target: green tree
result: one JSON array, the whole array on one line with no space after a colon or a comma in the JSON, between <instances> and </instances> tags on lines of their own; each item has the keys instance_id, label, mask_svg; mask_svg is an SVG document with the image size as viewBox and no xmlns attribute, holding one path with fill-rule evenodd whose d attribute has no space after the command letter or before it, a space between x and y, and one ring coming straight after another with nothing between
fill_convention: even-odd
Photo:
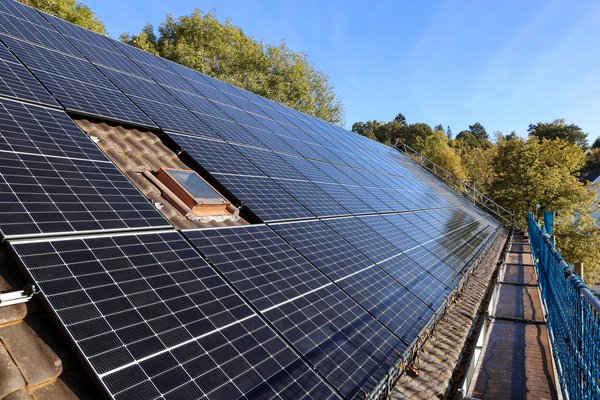
<instances>
[{"instance_id":1,"label":"green tree","mask_svg":"<svg viewBox=\"0 0 600 400\"><path fill-rule=\"evenodd\" d=\"M557 119L550 123L544 123L540 122L536 124L530 124L528 130L530 137L535 137L539 139L560 139L565 140L571 143L576 144L582 148L587 148L587 133L583 132L579 126L572 124L567 125L564 119Z\"/></svg>"},{"instance_id":2,"label":"green tree","mask_svg":"<svg viewBox=\"0 0 600 400\"><path fill-rule=\"evenodd\" d=\"M593 142L592 147L592 149L600 149L600 136Z\"/></svg>"},{"instance_id":3,"label":"green tree","mask_svg":"<svg viewBox=\"0 0 600 400\"><path fill-rule=\"evenodd\" d=\"M503 139L508 140L514 140L518 138L518 136L515 131L513 131Z\"/></svg>"},{"instance_id":4,"label":"green tree","mask_svg":"<svg viewBox=\"0 0 600 400\"><path fill-rule=\"evenodd\" d=\"M600 228L597 224L597 221L591 217L591 213L599 211L594 205L594 201L586 202L571 210L561 212L556 219L555 232L557 246L565 259L570 263L581 262L584 264L584 279L587 284L594 284L600 281ZM597 197L595 203L598 204Z\"/></svg>"},{"instance_id":5,"label":"green tree","mask_svg":"<svg viewBox=\"0 0 600 400\"><path fill-rule=\"evenodd\" d=\"M483 148L492 146L489 136L486 130L480 123L476 122L475 124L469 126L469 130L463 130L457 134L456 139L462 141L472 147L483 147Z\"/></svg>"},{"instance_id":6,"label":"green tree","mask_svg":"<svg viewBox=\"0 0 600 400\"><path fill-rule=\"evenodd\" d=\"M51 14L75 24L102 34L106 34L107 32L105 27L96 14L88 7L75 0L19 0L20 2Z\"/></svg>"},{"instance_id":7,"label":"green tree","mask_svg":"<svg viewBox=\"0 0 600 400\"><path fill-rule=\"evenodd\" d=\"M581 178L586 180L593 181L600 173L600 148L596 148L598 149L593 149L590 153L586 155L586 160L584 165L581 171Z\"/></svg>"},{"instance_id":8,"label":"green tree","mask_svg":"<svg viewBox=\"0 0 600 400\"><path fill-rule=\"evenodd\" d=\"M462 166L460 157L453 148L450 147L448 143L448 139L443 129L433 131L432 134L424 137L421 149L422 154L441 167L450 172L462 181L466 180L467 176Z\"/></svg>"},{"instance_id":9,"label":"green tree","mask_svg":"<svg viewBox=\"0 0 600 400\"><path fill-rule=\"evenodd\" d=\"M538 203L542 209L557 211L571 210L581 204L591 201L590 193L587 188L578 178L579 171L584 163L585 157L583 151L576 145L560 139L551 140L531 138L526 141L520 138L502 142L498 147L497 152L492 161L493 176L489 186L489 192L494 200L509 210L515 210L520 222L525 223L527 212L534 209Z\"/></svg>"},{"instance_id":10,"label":"green tree","mask_svg":"<svg viewBox=\"0 0 600 400\"><path fill-rule=\"evenodd\" d=\"M434 135L433 129L427 123L416 123L412 124L400 126L393 130L393 133L391 137L391 141L394 142L398 139L398 143L404 143L416 150L422 152L425 148L426 142L428 138Z\"/></svg>"},{"instance_id":11,"label":"green tree","mask_svg":"<svg viewBox=\"0 0 600 400\"><path fill-rule=\"evenodd\" d=\"M471 147L458 141L455 144L456 151L460 156L462 167L467 177L466 181L472 185L478 190L484 194L488 192L488 189L493 177L493 173L492 162L497 152L496 146L482 147ZM497 142L502 144L502 141Z\"/></svg>"},{"instance_id":12,"label":"green tree","mask_svg":"<svg viewBox=\"0 0 600 400\"><path fill-rule=\"evenodd\" d=\"M407 121L405 117L401 112L394 117L393 121L395 121L401 124L402 125L406 125L407 123Z\"/></svg>"},{"instance_id":13,"label":"green tree","mask_svg":"<svg viewBox=\"0 0 600 400\"><path fill-rule=\"evenodd\" d=\"M448 139L452 139L452 132L450 126L448 126L446 130L446 134L448 138Z\"/></svg>"},{"instance_id":14,"label":"green tree","mask_svg":"<svg viewBox=\"0 0 600 400\"><path fill-rule=\"evenodd\" d=\"M483 141L484 140L489 140L489 136L486 130L483 126L483 125L478 122L474 124L469 126L469 130L477 140Z\"/></svg>"},{"instance_id":15,"label":"green tree","mask_svg":"<svg viewBox=\"0 0 600 400\"><path fill-rule=\"evenodd\" d=\"M381 141L382 143L386 140L378 140L378 133L380 133L380 129L383 123L373 120L374 121L360 122L360 121L353 124L351 130L354 132L367 137L371 139Z\"/></svg>"},{"instance_id":16,"label":"green tree","mask_svg":"<svg viewBox=\"0 0 600 400\"><path fill-rule=\"evenodd\" d=\"M221 23L213 13L203 13L197 8L192 14L175 18L170 14L159 27L157 36L152 26L148 24L139 35L121 34L122 41L143 49L216 78L248 90L329 122L339 124L343 123L343 109L326 74L316 69L309 61L306 55L292 51L283 41L278 45L267 45L248 36L244 32L229 21Z\"/></svg>"}]
</instances>

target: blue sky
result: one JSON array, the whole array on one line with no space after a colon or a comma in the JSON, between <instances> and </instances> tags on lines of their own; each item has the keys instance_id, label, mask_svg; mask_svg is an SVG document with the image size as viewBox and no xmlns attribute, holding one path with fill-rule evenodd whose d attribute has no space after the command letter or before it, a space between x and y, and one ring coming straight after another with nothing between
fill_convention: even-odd
<instances>
[{"instance_id":1,"label":"blue sky","mask_svg":"<svg viewBox=\"0 0 600 400\"><path fill-rule=\"evenodd\" d=\"M176 16L190 13L195 7L205 11L213 10L221 20L229 19L255 39L275 44L284 39L293 50L307 53L312 63L329 76L344 104L347 128L354 122L374 119L388 121L401 111L409 122L426 122L433 125L451 126L454 135L475 122L481 122L491 134L496 131L526 135L527 124L563 118L588 132L591 143L600 133L600 3L594 1L510 0L501 1L437 0L426 1L294 0L161 1L157 0L82 0L99 15L114 38L123 32L139 32L147 21L158 26L169 12Z\"/></svg>"}]
</instances>

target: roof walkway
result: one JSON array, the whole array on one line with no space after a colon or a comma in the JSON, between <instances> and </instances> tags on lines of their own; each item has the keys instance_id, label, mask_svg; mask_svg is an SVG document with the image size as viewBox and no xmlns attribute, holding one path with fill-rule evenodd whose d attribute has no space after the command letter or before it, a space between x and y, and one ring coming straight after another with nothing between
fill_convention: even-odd
<instances>
[{"instance_id":1,"label":"roof walkway","mask_svg":"<svg viewBox=\"0 0 600 400\"><path fill-rule=\"evenodd\" d=\"M499 272L490 314L490 323L484 343L482 356L479 360L469 394L472 399L558 399L558 393L544 310L542 306L537 275L528 238L522 233L514 233L505 260Z\"/></svg>"}]
</instances>

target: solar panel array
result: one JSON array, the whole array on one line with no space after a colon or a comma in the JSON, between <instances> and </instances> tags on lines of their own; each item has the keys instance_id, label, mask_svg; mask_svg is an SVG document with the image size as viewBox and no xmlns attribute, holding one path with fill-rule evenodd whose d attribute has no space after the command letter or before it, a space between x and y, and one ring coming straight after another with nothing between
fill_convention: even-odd
<instances>
[{"instance_id":1,"label":"solar panel array","mask_svg":"<svg viewBox=\"0 0 600 400\"><path fill-rule=\"evenodd\" d=\"M107 394L117 399L186 398L230 399L361 398L374 388L410 346L460 282L474 257L485 248L501 226L392 149L277 103L9 0L0 0L0 202L0 232L32 280L39 286L47 305ZM156 130L199 171L209 176L234 202L260 221L254 225L177 232L71 119L67 112Z\"/></svg>"}]
</instances>

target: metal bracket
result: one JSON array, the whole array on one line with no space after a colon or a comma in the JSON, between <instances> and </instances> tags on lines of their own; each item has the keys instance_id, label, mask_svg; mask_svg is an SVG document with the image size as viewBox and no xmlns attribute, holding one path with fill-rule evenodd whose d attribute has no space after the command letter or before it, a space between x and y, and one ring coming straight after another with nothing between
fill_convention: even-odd
<instances>
[{"instance_id":1,"label":"metal bracket","mask_svg":"<svg viewBox=\"0 0 600 400\"><path fill-rule=\"evenodd\" d=\"M28 284L25 289L18 291L4 292L0 293L0 307L2 307L28 302L35 294L40 293L36 286L32 284Z\"/></svg>"}]
</instances>

